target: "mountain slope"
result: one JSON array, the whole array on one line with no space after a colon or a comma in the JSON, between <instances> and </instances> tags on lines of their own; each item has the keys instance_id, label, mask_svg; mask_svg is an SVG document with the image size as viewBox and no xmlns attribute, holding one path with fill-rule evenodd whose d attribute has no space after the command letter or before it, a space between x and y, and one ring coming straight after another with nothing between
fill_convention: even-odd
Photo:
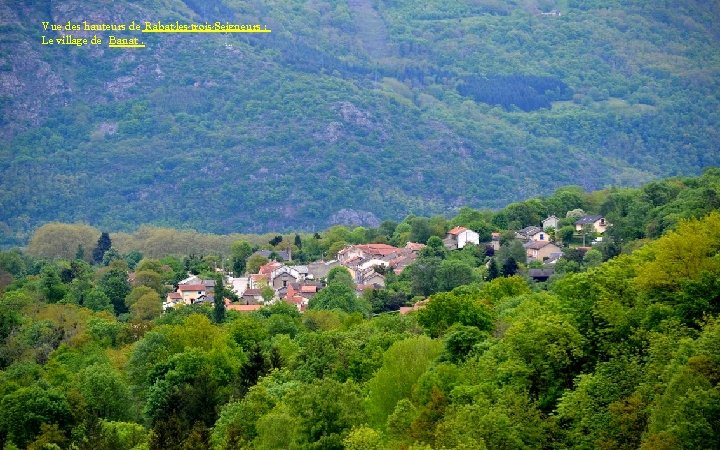
<instances>
[{"instance_id":1,"label":"mountain slope","mask_svg":"<svg viewBox=\"0 0 720 450\"><path fill-rule=\"evenodd\" d=\"M377 223L377 218L399 218L408 213L448 213L460 206L496 207L571 183L594 189L610 184L635 184L661 176L698 173L703 167L719 164L720 7L699 2L582 2L469 0L457 2L364 1L220 2L157 0L153 2L118 1L90 5L67 1L31 3L11 0L0 6L4 45L0 57L0 134L0 229L7 243L21 238L47 220L82 221L113 229L130 229L142 222L216 232L323 228L331 222ZM260 35L143 35L146 49L123 50L98 47L41 47L42 21L85 20L95 22L166 21L264 23L274 32ZM557 9L561 16L541 14Z\"/></svg>"}]
</instances>

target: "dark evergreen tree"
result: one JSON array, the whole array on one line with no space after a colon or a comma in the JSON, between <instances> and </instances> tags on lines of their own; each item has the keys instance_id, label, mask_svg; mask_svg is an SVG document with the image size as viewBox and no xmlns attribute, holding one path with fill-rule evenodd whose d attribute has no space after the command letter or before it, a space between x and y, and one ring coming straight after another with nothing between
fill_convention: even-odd
<instances>
[{"instance_id":1,"label":"dark evergreen tree","mask_svg":"<svg viewBox=\"0 0 720 450\"><path fill-rule=\"evenodd\" d=\"M226 316L226 310L224 302L225 290L221 276L217 278L216 283L214 295L214 299L213 320L217 323L224 323Z\"/></svg>"},{"instance_id":2,"label":"dark evergreen tree","mask_svg":"<svg viewBox=\"0 0 720 450\"><path fill-rule=\"evenodd\" d=\"M502 274L505 278L516 274L518 269L518 264L514 257L510 256L504 263L502 269Z\"/></svg>"},{"instance_id":3,"label":"dark evergreen tree","mask_svg":"<svg viewBox=\"0 0 720 450\"><path fill-rule=\"evenodd\" d=\"M294 240L294 244L300 249L302 248L302 241L301 237L297 234L296 233Z\"/></svg>"},{"instance_id":4,"label":"dark evergreen tree","mask_svg":"<svg viewBox=\"0 0 720 450\"><path fill-rule=\"evenodd\" d=\"M93 252L93 261L98 264L102 263L105 254L111 247L111 240L108 232L103 232L102 233Z\"/></svg>"},{"instance_id":5,"label":"dark evergreen tree","mask_svg":"<svg viewBox=\"0 0 720 450\"><path fill-rule=\"evenodd\" d=\"M495 258L491 258L490 263L488 269L487 277L487 281L490 281L499 277L500 273Z\"/></svg>"},{"instance_id":6,"label":"dark evergreen tree","mask_svg":"<svg viewBox=\"0 0 720 450\"><path fill-rule=\"evenodd\" d=\"M98 286L103 293L109 298L114 308L114 310L118 315L128 312L128 308L125 302L125 298L130 292L132 288L127 278L128 278L127 273L123 270L117 269L113 269L103 274Z\"/></svg>"}]
</instances>

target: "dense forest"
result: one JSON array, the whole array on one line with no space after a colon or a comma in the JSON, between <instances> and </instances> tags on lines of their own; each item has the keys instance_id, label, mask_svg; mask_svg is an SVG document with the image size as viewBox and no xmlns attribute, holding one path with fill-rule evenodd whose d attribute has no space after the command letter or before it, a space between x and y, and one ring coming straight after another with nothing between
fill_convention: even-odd
<instances>
[{"instance_id":1,"label":"dense forest","mask_svg":"<svg viewBox=\"0 0 720 450\"><path fill-rule=\"evenodd\" d=\"M661 177L699 174L703 168L720 164L718 94L720 9L717 2L685 1L463 0L455 2L394 0L193 1L39 2L9 0L0 5L0 111L0 239L6 245L23 245L39 225L52 221L88 223L106 229L128 232L143 224L215 233L322 230L333 224L378 226L381 219L401 220L404 214L452 216L462 207L495 208L537 195L548 195L562 185L577 184L586 189L636 185ZM121 50L90 46L78 48L40 46L41 20L59 22L88 20L95 22L122 22L134 20L262 22L274 31L264 35L142 35L148 48Z\"/></svg>"},{"instance_id":2,"label":"dense forest","mask_svg":"<svg viewBox=\"0 0 720 450\"><path fill-rule=\"evenodd\" d=\"M409 216L400 223L384 222L377 228L333 227L315 235L217 236L174 230L190 247L173 247L164 255L158 245L173 230L145 228L133 234L101 233L85 225L50 224L37 230L26 250L0 251L0 444L3 448L152 449L510 449L712 449L720 443L720 169L708 169L701 177L666 179L641 186L590 192L574 187L563 187L550 196L518 202L496 212L463 208L454 218ZM189 272L217 278L220 297L225 289L214 267L245 261L244 248L280 248L289 240L307 261L353 242L401 242L410 240L427 244L417 261L382 289L355 296L348 277L328 274L327 296L312 300L306 313L281 302L252 313L229 312L218 306L186 306L162 313L162 295ZM569 246L553 277L543 284L531 281L523 262L511 272L490 273L491 260L510 257L514 250L508 233L552 215L580 210L602 214L612 223L602 244L577 261ZM492 232L503 231L503 245L495 254L480 245L450 252L437 242L450 226L465 225L486 237ZM429 297L424 307L405 316L396 308Z\"/></svg>"}]
</instances>

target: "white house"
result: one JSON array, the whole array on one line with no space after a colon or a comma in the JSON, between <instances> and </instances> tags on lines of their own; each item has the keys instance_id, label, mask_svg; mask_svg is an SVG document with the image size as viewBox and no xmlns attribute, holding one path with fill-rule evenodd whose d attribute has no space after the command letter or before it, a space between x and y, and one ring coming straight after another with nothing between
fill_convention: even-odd
<instances>
[{"instance_id":1,"label":"white house","mask_svg":"<svg viewBox=\"0 0 720 450\"><path fill-rule=\"evenodd\" d=\"M468 244L472 244L479 245L479 234L472 230L459 226L449 230L446 237L443 241L446 247L451 250L464 248Z\"/></svg>"}]
</instances>

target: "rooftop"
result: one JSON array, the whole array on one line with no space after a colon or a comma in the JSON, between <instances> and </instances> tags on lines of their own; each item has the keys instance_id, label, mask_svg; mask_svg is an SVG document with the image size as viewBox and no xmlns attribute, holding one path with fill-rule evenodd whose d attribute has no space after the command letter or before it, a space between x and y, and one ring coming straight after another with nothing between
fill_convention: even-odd
<instances>
[{"instance_id":1,"label":"rooftop","mask_svg":"<svg viewBox=\"0 0 720 450\"><path fill-rule=\"evenodd\" d=\"M204 291L206 290L206 286L202 284L187 284L183 285L180 285L178 288L179 291Z\"/></svg>"},{"instance_id":2,"label":"rooftop","mask_svg":"<svg viewBox=\"0 0 720 450\"><path fill-rule=\"evenodd\" d=\"M599 215L589 215L582 217L575 222L576 225L579 225L592 224L599 220L603 218L603 216Z\"/></svg>"},{"instance_id":3,"label":"rooftop","mask_svg":"<svg viewBox=\"0 0 720 450\"><path fill-rule=\"evenodd\" d=\"M448 231L448 234L455 235L457 235L463 232L469 230L465 227L459 226L457 226Z\"/></svg>"}]
</instances>

